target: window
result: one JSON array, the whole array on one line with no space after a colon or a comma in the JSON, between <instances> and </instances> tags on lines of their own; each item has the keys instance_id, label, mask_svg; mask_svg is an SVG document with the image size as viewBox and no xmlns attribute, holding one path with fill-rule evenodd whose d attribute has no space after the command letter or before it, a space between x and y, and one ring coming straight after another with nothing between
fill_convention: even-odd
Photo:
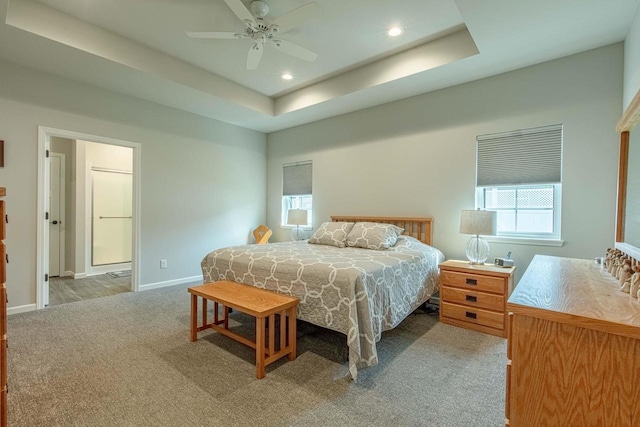
<instances>
[{"instance_id":1,"label":"window","mask_svg":"<svg viewBox=\"0 0 640 427\"><path fill-rule=\"evenodd\" d=\"M304 227L311 227L312 221L312 162L308 162L296 163L283 166L283 187L282 208L281 225L286 226L288 213L289 209L302 209L307 211L307 223Z\"/></svg>"},{"instance_id":2,"label":"window","mask_svg":"<svg viewBox=\"0 0 640 427\"><path fill-rule=\"evenodd\" d=\"M477 137L477 167L476 206L482 209L497 211L497 235L502 236L558 240L560 236L561 176L562 125L543 127Z\"/></svg>"}]
</instances>

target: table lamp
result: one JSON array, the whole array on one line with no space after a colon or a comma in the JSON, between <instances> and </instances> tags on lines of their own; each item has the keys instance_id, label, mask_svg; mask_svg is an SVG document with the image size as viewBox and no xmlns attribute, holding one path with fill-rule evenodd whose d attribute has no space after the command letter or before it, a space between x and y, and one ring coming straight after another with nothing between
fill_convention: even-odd
<instances>
[{"instance_id":1,"label":"table lamp","mask_svg":"<svg viewBox=\"0 0 640 427\"><path fill-rule=\"evenodd\" d=\"M287 217L287 225L296 225L296 228L292 229L292 240L296 241L301 240L300 231L300 225L307 225L307 210L297 209L289 209Z\"/></svg>"},{"instance_id":2,"label":"table lamp","mask_svg":"<svg viewBox=\"0 0 640 427\"><path fill-rule=\"evenodd\" d=\"M484 264L489 255L489 245L487 241L480 237L480 235L495 235L497 230L497 212L493 211L477 210L461 210L460 234L469 234L474 235L469 241L466 248L466 255L472 265Z\"/></svg>"}]
</instances>

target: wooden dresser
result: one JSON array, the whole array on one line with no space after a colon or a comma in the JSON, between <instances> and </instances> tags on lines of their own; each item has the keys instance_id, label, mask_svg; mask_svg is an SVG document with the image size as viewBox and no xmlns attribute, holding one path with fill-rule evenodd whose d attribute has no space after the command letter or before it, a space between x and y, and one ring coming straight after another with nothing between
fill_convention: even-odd
<instances>
[{"instance_id":1,"label":"wooden dresser","mask_svg":"<svg viewBox=\"0 0 640 427\"><path fill-rule=\"evenodd\" d=\"M6 234L5 221L5 201L0 199L0 426L5 427L7 424L7 297L5 285L6 277L6 253L4 241ZM0 198L4 198L6 191L5 187L0 187Z\"/></svg>"},{"instance_id":2,"label":"wooden dresser","mask_svg":"<svg viewBox=\"0 0 640 427\"><path fill-rule=\"evenodd\" d=\"M516 267L503 268L488 264L484 265L472 265L467 261L448 260L439 265L441 272L440 307L440 321L449 324L503 337L507 337L506 328L506 302L513 288L513 278Z\"/></svg>"},{"instance_id":3,"label":"wooden dresser","mask_svg":"<svg viewBox=\"0 0 640 427\"><path fill-rule=\"evenodd\" d=\"M536 255L507 303L510 323L507 354L506 426L640 426L640 304L626 293L620 292L618 283L606 270L602 270L591 260L581 260Z\"/></svg>"}]
</instances>

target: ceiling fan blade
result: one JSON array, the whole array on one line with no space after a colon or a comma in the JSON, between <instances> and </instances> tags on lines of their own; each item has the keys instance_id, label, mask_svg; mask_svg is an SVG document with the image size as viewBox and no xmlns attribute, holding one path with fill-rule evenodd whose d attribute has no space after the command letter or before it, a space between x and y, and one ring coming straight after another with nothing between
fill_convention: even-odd
<instances>
[{"instance_id":1,"label":"ceiling fan blade","mask_svg":"<svg viewBox=\"0 0 640 427\"><path fill-rule=\"evenodd\" d=\"M318 56L318 54L290 41L277 39L278 40L273 40L275 47L284 53L297 58L302 59L306 61L312 62L316 60Z\"/></svg>"},{"instance_id":2,"label":"ceiling fan blade","mask_svg":"<svg viewBox=\"0 0 640 427\"><path fill-rule=\"evenodd\" d=\"M239 39L247 37L245 34L230 32L186 32L187 36L194 38L213 39Z\"/></svg>"},{"instance_id":3,"label":"ceiling fan blade","mask_svg":"<svg viewBox=\"0 0 640 427\"><path fill-rule=\"evenodd\" d=\"M240 20L247 25L248 25L246 21L249 21L255 25L256 24L255 19L253 16L240 0L224 0L227 5Z\"/></svg>"},{"instance_id":4,"label":"ceiling fan blade","mask_svg":"<svg viewBox=\"0 0 640 427\"><path fill-rule=\"evenodd\" d=\"M319 13L321 10L320 6L313 1L302 6L275 19L271 24L279 26L279 32L285 32L290 30L305 20Z\"/></svg>"},{"instance_id":5,"label":"ceiling fan blade","mask_svg":"<svg viewBox=\"0 0 640 427\"><path fill-rule=\"evenodd\" d=\"M262 44L254 43L249 50L247 57L247 64L246 66L247 70L255 70L260 62L264 50Z\"/></svg>"}]
</instances>

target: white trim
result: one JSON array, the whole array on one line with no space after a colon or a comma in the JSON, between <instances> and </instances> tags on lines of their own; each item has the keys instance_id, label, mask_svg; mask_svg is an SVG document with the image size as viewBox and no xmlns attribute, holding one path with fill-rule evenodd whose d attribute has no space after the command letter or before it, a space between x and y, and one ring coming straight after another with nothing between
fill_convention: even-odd
<instances>
[{"instance_id":1,"label":"white trim","mask_svg":"<svg viewBox=\"0 0 640 427\"><path fill-rule=\"evenodd\" d=\"M73 271L67 270L66 270L61 277L70 277L75 278L75 273Z\"/></svg>"},{"instance_id":2,"label":"white trim","mask_svg":"<svg viewBox=\"0 0 640 427\"><path fill-rule=\"evenodd\" d=\"M36 290L36 309L44 308L46 302L47 284L44 280L45 274L48 274L48 247L49 243L48 226L45 228L45 214L48 203L49 177L48 163L46 160L46 152L50 147L50 135L45 128L38 126L38 147L37 158L38 170L37 193L37 219L36 223L37 241Z\"/></svg>"},{"instance_id":3,"label":"white trim","mask_svg":"<svg viewBox=\"0 0 640 427\"><path fill-rule=\"evenodd\" d=\"M74 273L73 275L73 279L83 279L87 277L87 274L85 273Z\"/></svg>"},{"instance_id":4,"label":"white trim","mask_svg":"<svg viewBox=\"0 0 640 427\"><path fill-rule=\"evenodd\" d=\"M132 235L132 260L131 264L132 276L131 290L135 292L139 290L140 271L141 205L141 156L142 144L134 142L72 131L38 126L38 146L37 161L38 165L37 212L37 242L36 291L36 309L44 308L44 295L45 287L44 276L47 272L48 256L48 228L44 226L45 222L44 217L46 210L49 187L45 157L45 150L50 148L50 138L53 136L77 140L83 140L106 144L128 147L133 149L133 178ZM74 274L74 278L80 278L81 274Z\"/></svg>"},{"instance_id":5,"label":"white trim","mask_svg":"<svg viewBox=\"0 0 640 427\"><path fill-rule=\"evenodd\" d=\"M564 240L556 239L528 238L515 237L507 236L482 236L487 241L493 243L508 243L525 245L544 246L549 246L560 247L564 245Z\"/></svg>"},{"instance_id":6,"label":"white trim","mask_svg":"<svg viewBox=\"0 0 640 427\"><path fill-rule=\"evenodd\" d=\"M149 290L162 288L170 286L182 284L199 281L202 282L203 278L202 274L197 276L187 277L178 279L141 285L139 289L141 291L145 291Z\"/></svg>"},{"instance_id":7,"label":"white trim","mask_svg":"<svg viewBox=\"0 0 640 427\"><path fill-rule=\"evenodd\" d=\"M620 250L631 257L639 261L640 257L640 249L636 247L626 243L620 242L616 242L615 244L615 248Z\"/></svg>"},{"instance_id":8,"label":"white trim","mask_svg":"<svg viewBox=\"0 0 640 427\"><path fill-rule=\"evenodd\" d=\"M12 307L8 307L7 310L7 315L11 315L28 312L37 310L36 309L36 304L29 304L20 306Z\"/></svg>"}]
</instances>

